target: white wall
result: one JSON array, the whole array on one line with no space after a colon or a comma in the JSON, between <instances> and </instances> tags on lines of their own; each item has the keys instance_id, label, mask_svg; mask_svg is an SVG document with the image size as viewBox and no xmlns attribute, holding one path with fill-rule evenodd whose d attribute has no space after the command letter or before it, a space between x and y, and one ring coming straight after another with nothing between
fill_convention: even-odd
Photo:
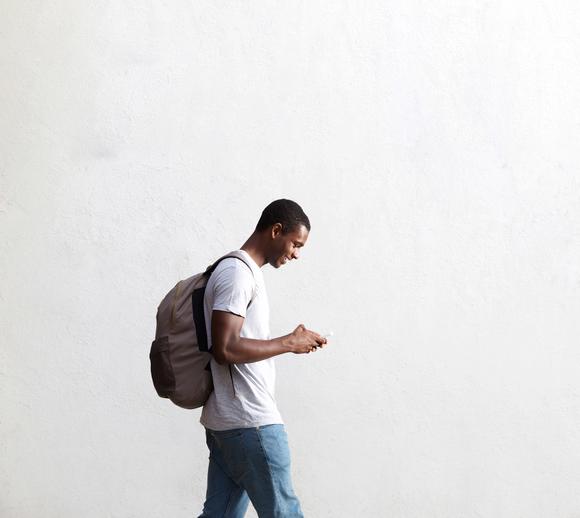
<instances>
[{"instance_id":1,"label":"white wall","mask_svg":"<svg viewBox=\"0 0 580 518\"><path fill-rule=\"evenodd\" d=\"M265 266L274 334L285 334L301 321L314 329L335 331L333 346L313 355L278 358L278 399L290 436L296 489L308 518L580 518L580 159L580 7L573 1L248 2L56 1L2 0L0 22L0 293L1 353L0 516L8 518L192 517L202 508L208 458L198 411L186 412L157 397L150 382L148 355L157 303L175 281L201 269L223 252L239 247L250 234L264 206L280 196L298 200L312 221L312 231L301 260L277 271Z\"/></svg>"}]
</instances>

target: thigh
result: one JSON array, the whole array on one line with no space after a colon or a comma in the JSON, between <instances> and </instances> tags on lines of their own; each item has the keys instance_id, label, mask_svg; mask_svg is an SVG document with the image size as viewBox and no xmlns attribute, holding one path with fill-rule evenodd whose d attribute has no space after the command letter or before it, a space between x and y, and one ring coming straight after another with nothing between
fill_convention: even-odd
<instances>
[{"instance_id":1,"label":"thigh","mask_svg":"<svg viewBox=\"0 0 580 518\"><path fill-rule=\"evenodd\" d=\"M210 453L207 482L206 500L205 501L203 511L199 518L244 518L249 504L249 498L246 491L232 479L223 458L223 453L217 444L211 432L207 431L206 434L207 443Z\"/></svg>"},{"instance_id":2,"label":"thigh","mask_svg":"<svg viewBox=\"0 0 580 518\"><path fill-rule=\"evenodd\" d=\"M303 517L298 500L292 488L290 455L286 433L283 425L268 425L263 427L253 428L251 432L246 434L244 442L248 467L240 483L246 490L253 504L261 518L299 518Z\"/></svg>"}]
</instances>

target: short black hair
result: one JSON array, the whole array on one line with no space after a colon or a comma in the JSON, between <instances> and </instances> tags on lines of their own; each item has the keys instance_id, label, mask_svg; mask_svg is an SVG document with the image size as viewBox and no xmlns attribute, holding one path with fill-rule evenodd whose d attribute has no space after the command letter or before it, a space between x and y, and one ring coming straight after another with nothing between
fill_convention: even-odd
<instances>
[{"instance_id":1,"label":"short black hair","mask_svg":"<svg viewBox=\"0 0 580 518\"><path fill-rule=\"evenodd\" d=\"M293 231L298 227L304 225L309 232L311 227L308 218L300 206L294 201L286 199L280 199L272 202L264 209L258 222L255 231L260 232L277 223L282 224L282 233L286 234Z\"/></svg>"}]
</instances>

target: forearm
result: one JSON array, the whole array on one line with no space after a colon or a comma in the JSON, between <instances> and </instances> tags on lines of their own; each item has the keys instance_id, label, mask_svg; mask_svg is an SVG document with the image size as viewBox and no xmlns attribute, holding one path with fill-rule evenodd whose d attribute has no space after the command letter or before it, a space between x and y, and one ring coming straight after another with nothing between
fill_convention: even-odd
<instances>
[{"instance_id":1,"label":"forearm","mask_svg":"<svg viewBox=\"0 0 580 518\"><path fill-rule=\"evenodd\" d=\"M238 337L230 341L216 359L221 364L251 363L259 361L291 351L286 335L268 340L262 340Z\"/></svg>"}]
</instances>

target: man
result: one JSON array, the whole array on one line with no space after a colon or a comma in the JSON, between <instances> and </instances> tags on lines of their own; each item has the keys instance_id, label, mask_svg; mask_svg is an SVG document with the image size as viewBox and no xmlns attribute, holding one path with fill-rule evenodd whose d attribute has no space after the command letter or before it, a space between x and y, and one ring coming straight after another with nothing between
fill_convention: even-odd
<instances>
[{"instance_id":1,"label":"man","mask_svg":"<svg viewBox=\"0 0 580 518\"><path fill-rule=\"evenodd\" d=\"M276 338L270 338L269 321L269 305L261 267L268 263L277 269L289 261L299 258L300 250L306 243L310 229L310 222L299 205L291 200L281 199L273 202L264 209L255 230L241 248L241 252L248 265L238 258L228 258L221 261L208 281L204 301L204 307L209 343L213 356L211 363L214 390L204 406L200 420L206 429L206 441L210 452L206 500L200 518L244 518L250 499L260 518L303 518L299 502L292 488L289 449L284 425L274 399L275 369L273 357L285 353L309 353L326 344L326 339L300 324L290 334Z\"/></svg>"}]
</instances>

